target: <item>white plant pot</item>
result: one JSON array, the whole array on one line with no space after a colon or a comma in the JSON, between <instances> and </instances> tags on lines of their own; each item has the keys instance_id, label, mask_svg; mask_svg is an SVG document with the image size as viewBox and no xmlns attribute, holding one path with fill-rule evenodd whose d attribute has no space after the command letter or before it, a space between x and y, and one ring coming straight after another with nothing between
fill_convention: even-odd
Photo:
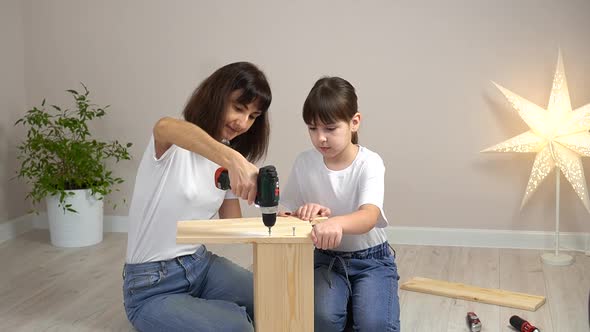
<instances>
[{"instance_id":1,"label":"white plant pot","mask_svg":"<svg viewBox=\"0 0 590 332\"><path fill-rule=\"evenodd\" d=\"M70 204L77 212L64 211L62 207L58 206L59 202L59 196L48 196L46 199L51 241L52 245L59 247L81 247L93 245L101 242L103 238L103 200L98 200L95 196L91 195L91 191L87 189L85 190L70 190L75 194L66 198L66 202Z\"/></svg>"}]
</instances>

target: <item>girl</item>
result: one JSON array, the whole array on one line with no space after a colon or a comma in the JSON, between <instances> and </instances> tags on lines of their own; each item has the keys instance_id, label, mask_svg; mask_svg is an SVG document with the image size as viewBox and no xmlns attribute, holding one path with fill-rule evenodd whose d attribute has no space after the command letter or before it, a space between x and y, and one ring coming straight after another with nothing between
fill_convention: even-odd
<instances>
[{"instance_id":1,"label":"girl","mask_svg":"<svg viewBox=\"0 0 590 332\"><path fill-rule=\"evenodd\" d=\"M252 164L267 152L269 129L267 111L271 102L271 92L264 74L252 63L240 62L227 65L217 70L197 87L184 109L183 120L165 117L156 123L138 170L129 215L130 220L123 290L125 310L128 318L138 331L252 331L253 307L253 281L251 273L226 259L213 254L202 245L176 245L176 221L190 219L211 219L217 212L220 218L239 218L241 213L238 197L253 203L256 192L256 179L258 168ZM232 193L215 188L214 173L219 166L227 167L232 185Z\"/></svg>"},{"instance_id":2,"label":"girl","mask_svg":"<svg viewBox=\"0 0 590 332\"><path fill-rule=\"evenodd\" d=\"M282 194L282 204L303 220L311 220L318 215L330 217L325 221L315 225L311 234L315 247L315 331L343 331L351 315L354 331L399 331L399 309L397 268L389 247L384 229L388 223L383 211L384 181L384 164L379 155L358 144L358 131L361 120L354 88L348 81L338 77L326 77L317 81L311 90L303 106L303 118L307 126L314 149L303 152L297 157L286 187Z\"/></svg>"}]
</instances>

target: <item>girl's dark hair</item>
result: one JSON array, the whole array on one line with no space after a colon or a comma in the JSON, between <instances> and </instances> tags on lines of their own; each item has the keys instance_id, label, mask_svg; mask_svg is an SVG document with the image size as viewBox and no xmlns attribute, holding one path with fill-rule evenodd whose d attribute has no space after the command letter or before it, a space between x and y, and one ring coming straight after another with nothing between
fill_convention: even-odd
<instances>
[{"instance_id":1,"label":"girl's dark hair","mask_svg":"<svg viewBox=\"0 0 590 332\"><path fill-rule=\"evenodd\" d=\"M184 119L200 127L214 138L218 138L224 125L225 114L229 101L230 94L239 89L241 93L236 102L247 105L253 102L262 113L256 119L248 131L238 136L230 142L230 146L239 152L251 162L256 162L266 154L268 148L270 129L267 111L271 103L272 97L270 88L264 73L253 64L246 62L236 62L219 68L199 85L193 93L183 111Z\"/></svg>"},{"instance_id":2,"label":"girl's dark hair","mask_svg":"<svg viewBox=\"0 0 590 332\"><path fill-rule=\"evenodd\" d=\"M315 125L318 121L324 124L331 124L340 121L349 122L358 111L357 97L353 86L347 81L339 77L322 77L314 85L304 103L303 108L303 116L304 122L308 125ZM358 132L353 132L351 140L353 144L358 144Z\"/></svg>"}]
</instances>

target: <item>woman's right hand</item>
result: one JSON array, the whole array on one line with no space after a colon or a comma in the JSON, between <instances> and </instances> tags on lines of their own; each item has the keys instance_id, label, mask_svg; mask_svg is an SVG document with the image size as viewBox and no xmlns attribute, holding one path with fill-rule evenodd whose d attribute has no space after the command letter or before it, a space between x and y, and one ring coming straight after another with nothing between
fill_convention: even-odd
<instances>
[{"instance_id":1,"label":"woman's right hand","mask_svg":"<svg viewBox=\"0 0 590 332\"><path fill-rule=\"evenodd\" d=\"M237 196L247 201L249 205L253 204L257 193L257 185L258 167L248 161L240 155L228 168L227 166L231 187L231 191Z\"/></svg>"}]
</instances>

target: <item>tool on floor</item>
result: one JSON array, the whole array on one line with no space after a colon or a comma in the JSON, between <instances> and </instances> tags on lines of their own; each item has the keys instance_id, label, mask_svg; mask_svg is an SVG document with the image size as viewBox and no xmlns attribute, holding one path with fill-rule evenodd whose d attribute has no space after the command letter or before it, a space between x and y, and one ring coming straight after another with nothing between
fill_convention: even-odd
<instances>
[{"instance_id":1,"label":"tool on floor","mask_svg":"<svg viewBox=\"0 0 590 332\"><path fill-rule=\"evenodd\" d=\"M540 332L540 330L531 324L527 321L518 316L514 315L509 320L511 326L512 326L521 332Z\"/></svg>"},{"instance_id":2,"label":"tool on floor","mask_svg":"<svg viewBox=\"0 0 590 332\"><path fill-rule=\"evenodd\" d=\"M269 237L271 234L271 228L275 225L279 202L280 192L278 174L275 167L270 164L259 169L257 180L257 191L255 203L261 210L264 225L268 227L269 231ZM231 189L229 175L227 169L220 167L215 171L215 183L216 187L223 190Z\"/></svg>"},{"instance_id":3,"label":"tool on floor","mask_svg":"<svg viewBox=\"0 0 590 332\"><path fill-rule=\"evenodd\" d=\"M481 322L479 318L475 313L476 312L467 312L466 319L468 327L470 332L480 332L482 327L482 326Z\"/></svg>"}]
</instances>

